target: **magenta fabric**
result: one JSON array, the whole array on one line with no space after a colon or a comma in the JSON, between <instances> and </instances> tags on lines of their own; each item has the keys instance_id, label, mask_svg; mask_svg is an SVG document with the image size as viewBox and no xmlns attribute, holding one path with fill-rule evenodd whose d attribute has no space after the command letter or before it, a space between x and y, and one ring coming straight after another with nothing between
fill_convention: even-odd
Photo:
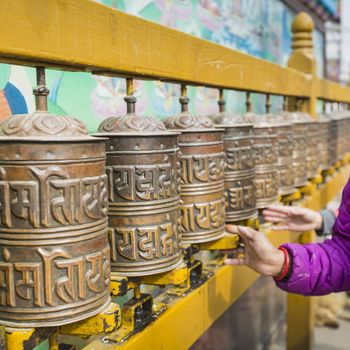
<instances>
[{"instance_id":1,"label":"magenta fabric","mask_svg":"<svg viewBox=\"0 0 350 350\"><path fill-rule=\"evenodd\" d=\"M288 292L305 295L322 295L342 291L350 291L350 180L343 189L341 204L339 210L339 214L334 225L332 239L327 240L322 243L312 243L303 245L290 243L282 245L291 253L293 261L293 267L292 272L287 281L276 282L278 287Z\"/></svg>"}]
</instances>

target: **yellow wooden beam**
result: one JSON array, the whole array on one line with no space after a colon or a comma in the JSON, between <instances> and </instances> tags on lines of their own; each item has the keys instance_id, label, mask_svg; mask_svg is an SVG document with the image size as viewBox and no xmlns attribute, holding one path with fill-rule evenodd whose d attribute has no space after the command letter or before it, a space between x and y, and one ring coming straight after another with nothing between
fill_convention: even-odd
<instances>
[{"instance_id":1,"label":"yellow wooden beam","mask_svg":"<svg viewBox=\"0 0 350 350\"><path fill-rule=\"evenodd\" d=\"M113 75L128 75L152 79L159 79L205 85L299 96L308 96L311 82L301 73L224 47L119 11L93 1L83 0L0 0L1 23L0 30L0 61L33 65L42 64L49 66L80 71L89 71Z\"/></svg>"}]
</instances>

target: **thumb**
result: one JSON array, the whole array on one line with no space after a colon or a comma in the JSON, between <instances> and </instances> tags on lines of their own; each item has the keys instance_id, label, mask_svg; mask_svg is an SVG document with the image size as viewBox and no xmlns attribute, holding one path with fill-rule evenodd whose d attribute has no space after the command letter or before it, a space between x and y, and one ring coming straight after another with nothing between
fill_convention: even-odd
<instances>
[{"instance_id":1,"label":"thumb","mask_svg":"<svg viewBox=\"0 0 350 350\"><path fill-rule=\"evenodd\" d=\"M254 240L256 231L250 228L242 226L238 226L238 231L243 241L246 242Z\"/></svg>"}]
</instances>

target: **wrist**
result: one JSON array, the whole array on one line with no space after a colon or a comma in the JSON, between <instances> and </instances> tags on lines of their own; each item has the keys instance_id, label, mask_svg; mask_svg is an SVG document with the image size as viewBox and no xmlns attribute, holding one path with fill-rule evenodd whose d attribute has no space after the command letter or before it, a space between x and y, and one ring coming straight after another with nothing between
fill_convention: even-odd
<instances>
[{"instance_id":1,"label":"wrist","mask_svg":"<svg viewBox=\"0 0 350 350\"><path fill-rule=\"evenodd\" d=\"M319 213L321 212L315 212L315 218L314 222L315 228L313 229L317 230L321 230L321 229L323 225L323 218L321 214Z\"/></svg>"},{"instance_id":2,"label":"wrist","mask_svg":"<svg viewBox=\"0 0 350 350\"><path fill-rule=\"evenodd\" d=\"M285 255L283 251L279 249L276 249L274 256L270 274L271 278L272 277L278 276L282 271L285 265Z\"/></svg>"},{"instance_id":3,"label":"wrist","mask_svg":"<svg viewBox=\"0 0 350 350\"><path fill-rule=\"evenodd\" d=\"M282 246L281 245L278 249L282 252L284 256L284 260L283 267L279 274L278 275L273 277L277 282L280 281L282 281L288 279L291 272L292 267L291 258L290 254L286 248Z\"/></svg>"}]
</instances>

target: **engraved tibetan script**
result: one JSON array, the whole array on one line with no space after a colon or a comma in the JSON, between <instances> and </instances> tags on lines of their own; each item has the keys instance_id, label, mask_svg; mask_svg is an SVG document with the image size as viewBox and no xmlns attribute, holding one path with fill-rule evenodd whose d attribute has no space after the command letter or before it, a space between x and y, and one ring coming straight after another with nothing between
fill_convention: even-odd
<instances>
[{"instance_id":1,"label":"engraved tibetan script","mask_svg":"<svg viewBox=\"0 0 350 350\"><path fill-rule=\"evenodd\" d=\"M117 262L123 259L134 261L141 260L149 260L158 259L174 255L179 250L177 235L177 225L169 222L159 225L155 225L135 227L123 227L109 228L109 235L111 250L111 262Z\"/></svg>"},{"instance_id":2,"label":"engraved tibetan script","mask_svg":"<svg viewBox=\"0 0 350 350\"><path fill-rule=\"evenodd\" d=\"M249 208L253 208L255 205L255 197L254 180L242 183L241 181L235 182L234 186L233 186L227 190L227 202L229 210L240 210Z\"/></svg>"},{"instance_id":3,"label":"engraved tibetan script","mask_svg":"<svg viewBox=\"0 0 350 350\"><path fill-rule=\"evenodd\" d=\"M249 169L253 167L254 165L254 150L252 146L240 146L238 142L236 142L235 145L237 147L228 148L226 149L227 161L227 169L230 170L238 170Z\"/></svg>"},{"instance_id":4,"label":"engraved tibetan script","mask_svg":"<svg viewBox=\"0 0 350 350\"><path fill-rule=\"evenodd\" d=\"M26 223L29 228L50 227L69 224L80 224L105 217L107 213L107 175L79 178L72 178L61 168L57 166L52 166L42 169L34 167L29 167L28 171L32 178L25 181L6 180L6 170L0 166L0 226L11 228L14 222L19 220Z\"/></svg>"},{"instance_id":5,"label":"engraved tibetan script","mask_svg":"<svg viewBox=\"0 0 350 350\"><path fill-rule=\"evenodd\" d=\"M221 227L224 223L225 217L225 199L219 199L207 203L203 203L189 204L181 205L182 220L181 225L182 232L194 232L200 229L212 229Z\"/></svg>"},{"instance_id":6,"label":"engraved tibetan script","mask_svg":"<svg viewBox=\"0 0 350 350\"><path fill-rule=\"evenodd\" d=\"M220 153L212 155L195 155L187 156L183 155L181 158L181 183L185 184L189 184L199 182L219 181L223 179L225 162L224 159L224 153Z\"/></svg>"},{"instance_id":7,"label":"engraved tibetan script","mask_svg":"<svg viewBox=\"0 0 350 350\"><path fill-rule=\"evenodd\" d=\"M100 251L89 254L76 257L72 257L70 253L61 248L38 248L35 255L41 259L37 261L11 262L11 255L8 249L4 247L3 256L3 261L0 262L0 306L11 306L9 307L24 306L31 307L35 306L40 307L53 306L76 302L90 298L95 294L100 293L108 288L110 276L110 248L107 246Z\"/></svg>"},{"instance_id":8,"label":"engraved tibetan script","mask_svg":"<svg viewBox=\"0 0 350 350\"><path fill-rule=\"evenodd\" d=\"M178 168L177 170L178 164L174 167L170 164L160 164L156 165L128 165L108 166L107 170L109 185L109 200L113 202L119 199L130 201L142 200L149 200L166 199L178 194L179 189L177 176Z\"/></svg>"},{"instance_id":9,"label":"engraved tibetan script","mask_svg":"<svg viewBox=\"0 0 350 350\"><path fill-rule=\"evenodd\" d=\"M265 174L266 178L256 178L255 183L255 188L256 198L258 199L262 198L271 197L277 195L277 178L275 174Z\"/></svg>"}]
</instances>

